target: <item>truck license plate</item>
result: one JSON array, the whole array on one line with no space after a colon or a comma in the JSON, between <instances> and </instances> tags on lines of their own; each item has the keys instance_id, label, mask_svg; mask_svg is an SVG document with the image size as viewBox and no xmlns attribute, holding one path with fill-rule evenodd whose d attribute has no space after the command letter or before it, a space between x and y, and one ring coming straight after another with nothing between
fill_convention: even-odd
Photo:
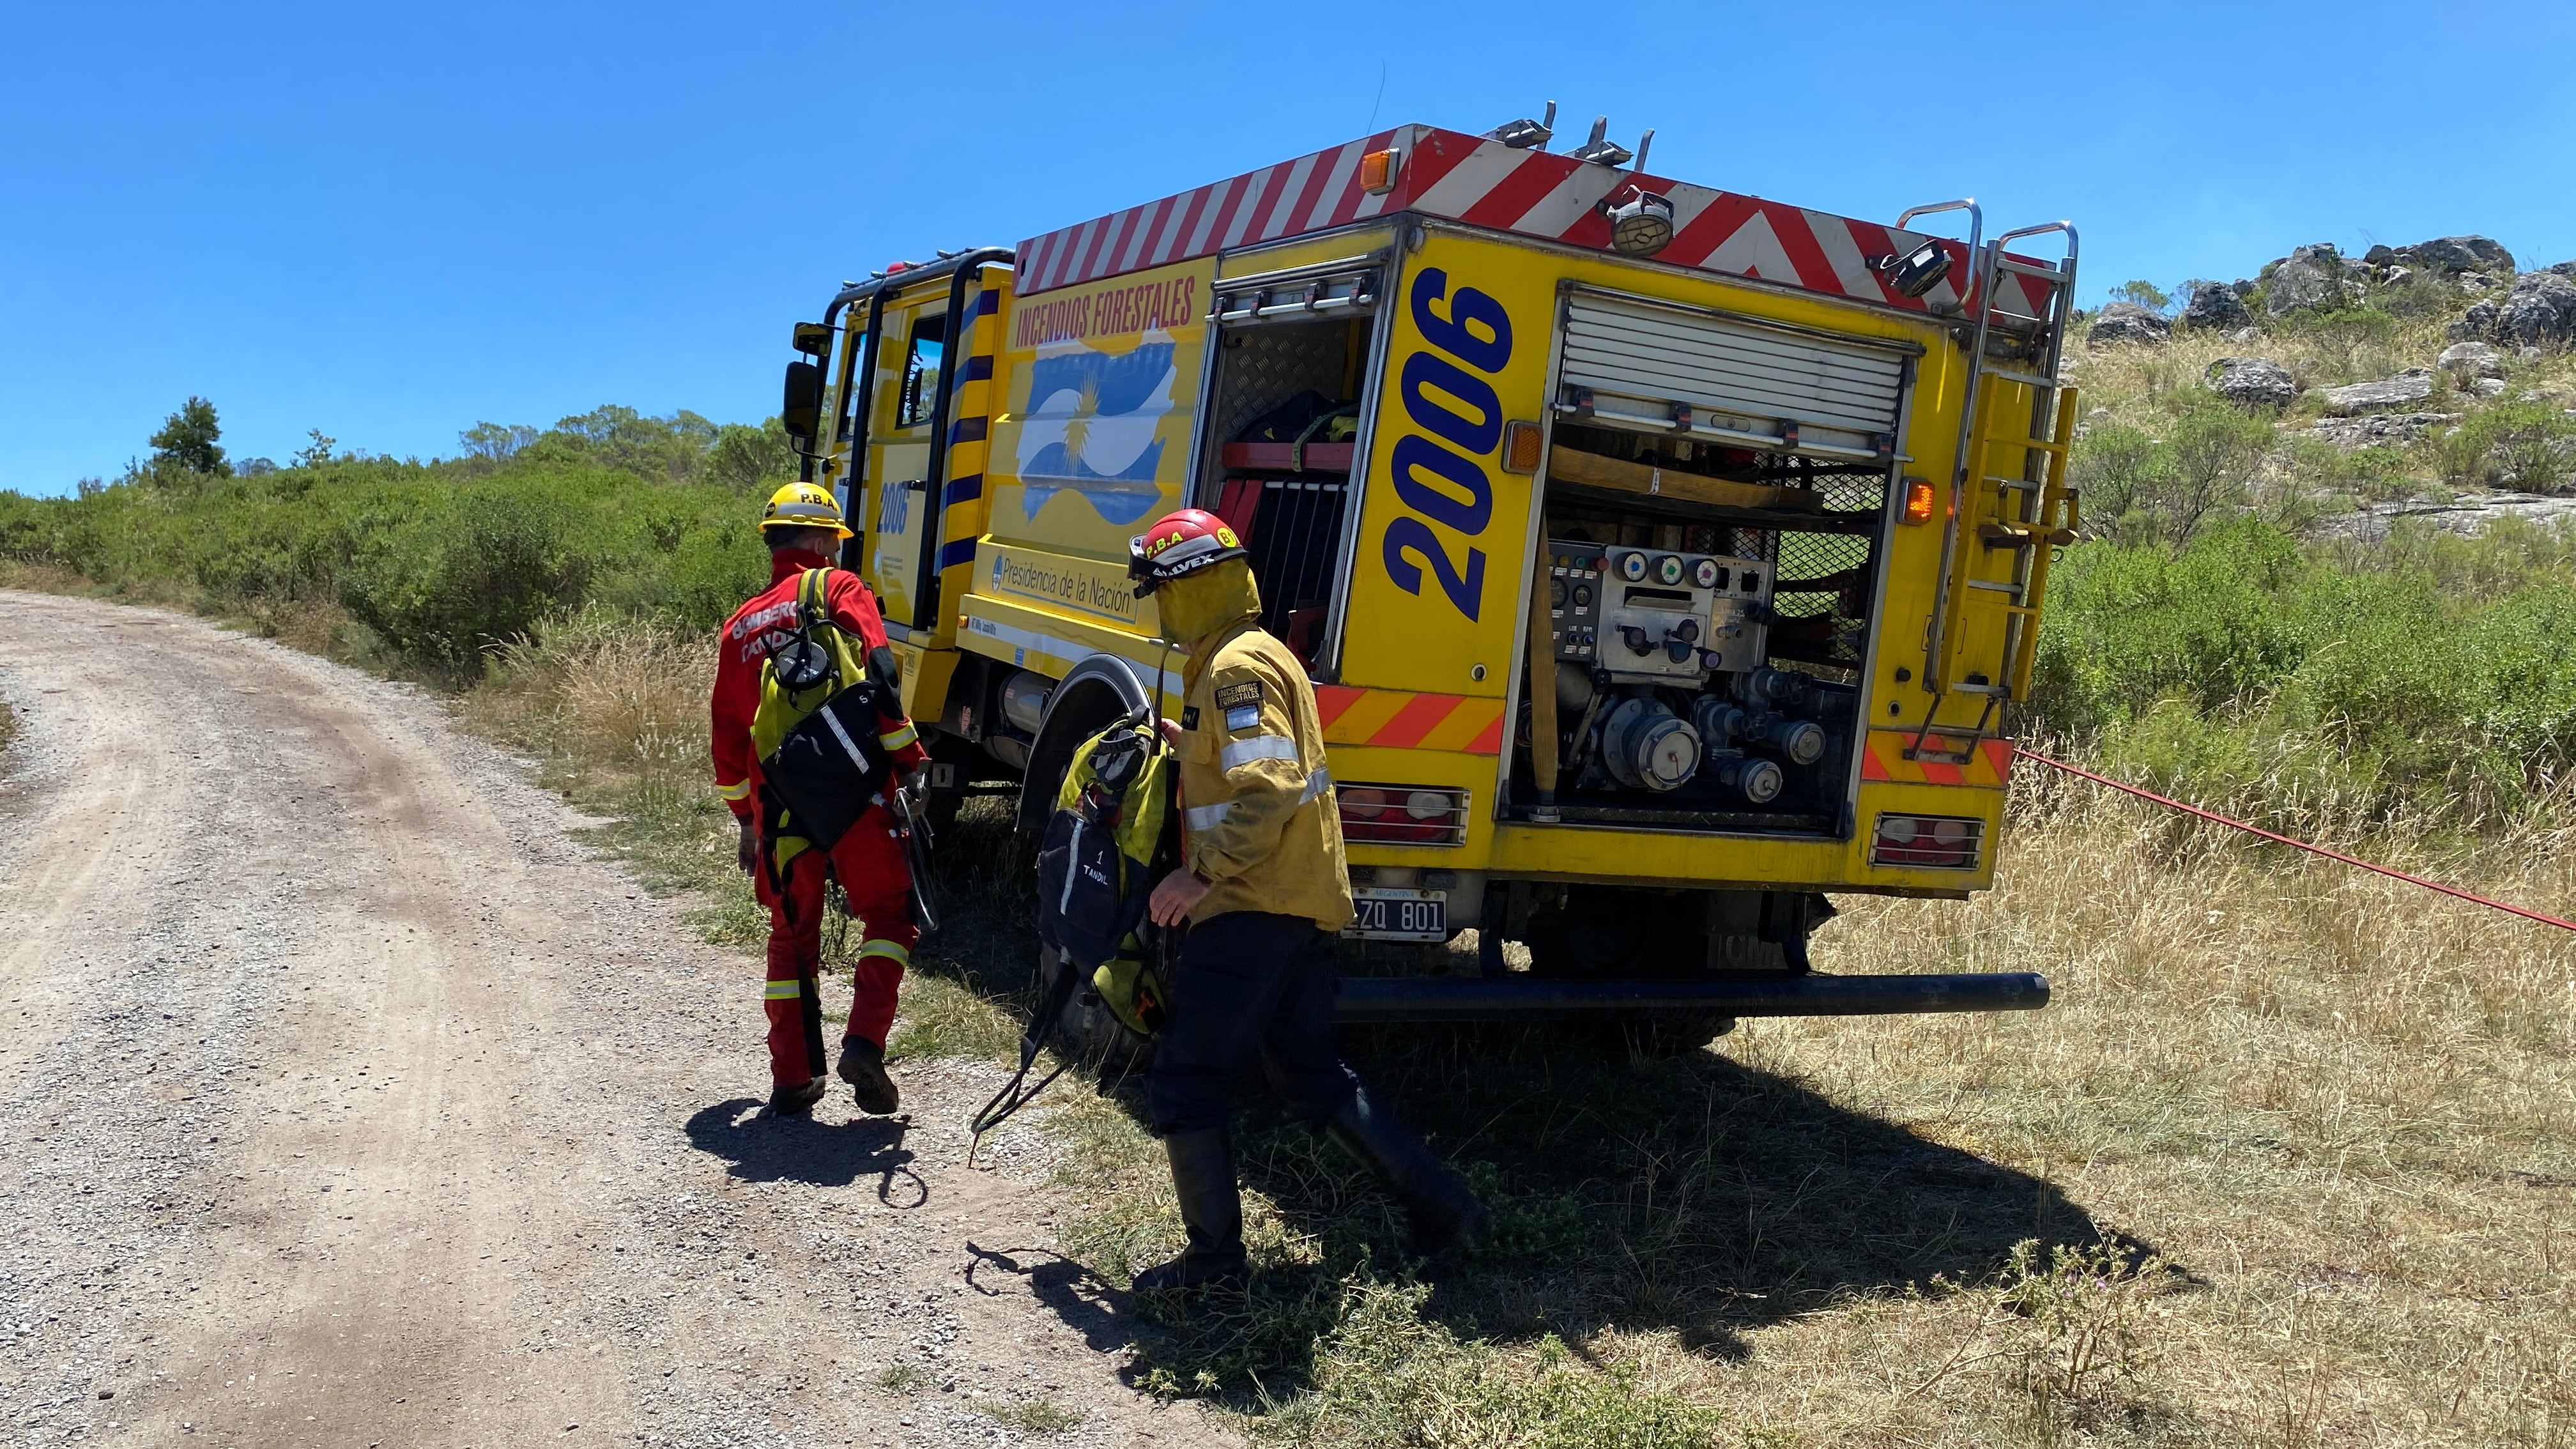
<instances>
[{"instance_id":1,"label":"truck license plate","mask_svg":"<svg viewBox=\"0 0 2576 1449\"><path fill-rule=\"evenodd\" d=\"M1445 891L1383 888L1354 888L1355 921L1345 934L1363 939L1445 942L1448 938Z\"/></svg>"}]
</instances>

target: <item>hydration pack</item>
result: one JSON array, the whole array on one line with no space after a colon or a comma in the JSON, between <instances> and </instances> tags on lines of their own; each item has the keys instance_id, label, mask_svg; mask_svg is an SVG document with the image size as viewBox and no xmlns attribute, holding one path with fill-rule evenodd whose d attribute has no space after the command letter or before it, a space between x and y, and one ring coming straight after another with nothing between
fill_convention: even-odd
<instances>
[{"instance_id":1,"label":"hydration pack","mask_svg":"<svg viewBox=\"0 0 2576 1449\"><path fill-rule=\"evenodd\" d=\"M1171 1000L1159 934L1144 919L1151 890L1178 854L1177 761L1148 712L1142 711L1085 740L1075 751L1037 857L1040 937L1049 947L1064 954L1118 1019L1131 1030L1150 1037L1162 1027Z\"/></svg>"},{"instance_id":2,"label":"hydration pack","mask_svg":"<svg viewBox=\"0 0 2576 1449\"><path fill-rule=\"evenodd\" d=\"M793 637L765 658L751 732L761 769L762 834L767 840L798 839L828 851L879 796L889 773L890 755L883 734L903 728L901 704L888 684L871 676L861 642L831 622L827 602L829 567L807 570L800 580Z\"/></svg>"}]
</instances>

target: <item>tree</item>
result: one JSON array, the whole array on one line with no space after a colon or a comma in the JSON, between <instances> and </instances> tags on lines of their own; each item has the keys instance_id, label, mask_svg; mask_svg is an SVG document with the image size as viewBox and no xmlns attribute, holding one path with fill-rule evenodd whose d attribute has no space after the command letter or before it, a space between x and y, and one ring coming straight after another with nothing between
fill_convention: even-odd
<instances>
[{"instance_id":1,"label":"tree","mask_svg":"<svg viewBox=\"0 0 2576 1449\"><path fill-rule=\"evenodd\" d=\"M169 416L160 430L149 439L153 452L148 469L156 481L173 482L184 476L229 477L233 471L219 445L220 428L215 406L201 397L191 396L179 411Z\"/></svg>"},{"instance_id":2,"label":"tree","mask_svg":"<svg viewBox=\"0 0 2576 1449\"><path fill-rule=\"evenodd\" d=\"M2150 282L2140 279L2133 279L2123 284L2112 294L2115 298L2133 303L2161 313L2166 310L2173 300L2172 296Z\"/></svg>"},{"instance_id":3,"label":"tree","mask_svg":"<svg viewBox=\"0 0 2576 1449\"><path fill-rule=\"evenodd\" d=\"M528 425L506 425L483 421L459 434L460 442L469 454L495 464L505 463L538 439L540 431Z\"/></svg>"},{"instance_id":4,"label":"tree","mask_svg":"<svg viewBox=\"0 0 2576 1449\"><path fill-rule=\"evenodd\" d=\"M308 429L309 444L294 455L293 464L299 468L310 469L319 467L331 460L331 450L338 440L322 433L319 429Z\"/></svg>"}]
</instances>

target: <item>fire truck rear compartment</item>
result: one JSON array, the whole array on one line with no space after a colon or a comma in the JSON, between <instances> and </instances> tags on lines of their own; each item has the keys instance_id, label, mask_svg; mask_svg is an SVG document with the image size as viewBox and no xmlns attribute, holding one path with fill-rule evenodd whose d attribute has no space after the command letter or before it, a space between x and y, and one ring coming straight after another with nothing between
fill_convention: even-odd
<instances>
[{"instance_id":1,"label":"fire truck rear compartment","mask_svg":"<svg viewBox=\"0 0 2576 1449\"><path fill-rule=\"evenodd\" d=\"M1519 819L1605 826L1838 837L1848 834L1880 559L1917 346L1572 284L1562 289L1560 349L1542 506L1542 539L1529 658L1551 658L1527 684L1513 752L1509 810Z\"/></svg>"},{"instance_id":2,"label":"fire truck rear compartment","mask_svg":"<svg viewBox=\"0 0 2576 1449\"><path fill-rule=\"evenodd\" d=\"M1243 537L1263 596L1263 626L1311 664L1322 641L1345 520L1372 317L1346 316L1314 321L1264 321L1222 328L1199 495Z\"/></svg>"},{"instance_id":3,"label":"fire truck rear compartment","mask_svg":"<svg viewBox=\"0 0 2576 1449\"><path fill-rule=\"evenodd\" d=\"M1891 466L1651 436L1631 429L1561 419L1555 430L1544 509L1547 610L1553 643L1559 769L1554 800L1560 820L1592 825L1826 836L1845 834L1880 540L1884 532ZM1510 814L1527 820L1537 799L1536 710L1524 706L1515 738Z\"/></svg>"}]
</instances>

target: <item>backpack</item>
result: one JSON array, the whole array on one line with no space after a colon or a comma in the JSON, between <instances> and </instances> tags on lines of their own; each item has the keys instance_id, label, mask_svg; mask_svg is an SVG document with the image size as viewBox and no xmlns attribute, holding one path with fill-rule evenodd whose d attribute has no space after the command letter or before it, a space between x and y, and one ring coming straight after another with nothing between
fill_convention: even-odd
<instances>
[{"instance_id":1,"label":"backpack","mask_svg":"<svg viewBox=\"0 0 2576 1449\"><path fill-rule=\"evenodd\" d=\"M1149 892L1178 852L1177 761L1149 714L1142 711L1085 740L1075 751L1037 856L1040 937L1050 948L1064 953L1122 1024L1148 1038L1160 1030L1171 996L1157 932L1144 922Z\"/></svg>"},{"instance_id":2,"label":"backpack","mask_svg":"<svg viewBox=\"0 0 2576 1449\"><path fill-rule=\"evenodd\" d=\"M899 702L887 684L871 676L861 642L831 622L826 601L830 568L807 569L799 582L795 636L764 659L751 733L761 768L762 834L766 839L798 838L828 851L880 795L891 759L879 735L903 719Z\"/></svg>"}]
</instances>

